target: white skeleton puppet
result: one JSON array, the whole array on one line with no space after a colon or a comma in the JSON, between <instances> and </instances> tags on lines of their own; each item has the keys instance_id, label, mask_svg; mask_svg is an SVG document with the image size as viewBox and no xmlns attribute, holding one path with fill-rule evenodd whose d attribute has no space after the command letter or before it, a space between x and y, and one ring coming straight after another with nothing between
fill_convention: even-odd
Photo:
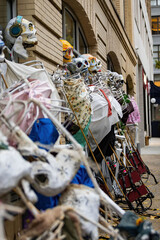
<instances>
[{"instance_id":1,"label":"white skeleton puppet","mask_svg":"<svg viewBox=\"0 0 160 240\"><path fill-rule=\"evenodd\" d=\"M66 188L76 174L80 166L81 162L81 158L76 150L67 149L63 148L54 152L55 156L43 149L39 149L36 144L32 142L32 141L17 125L10 120L3 116L1 119L2 122L8 121L8 127L12 134L11 134L15 141L18 150L25 156L37 156L31 164L27 162L30 165L28 177L29 183L27 181L23 180L22 183L26 195L32 202L32 194L28 191L30 182L33 187L37 190L37 191L44 195L49 196L54 196L58 194ZM10 147L12 151L16 151L15 149ZM18 180L23 178L19 173L20 176ZM16 165L13 166L16 167Z\"/></svg>"},{"instance_id":2,"label":"white skeleton puppet","mask_svg":"<svg viewBox=\"0 0 160 240\"><path fill-rule=\"evenodd\" d=\"M32 47L37 44L36 31L35 27L34 27L33 23L25 19L21 16L17 16L17 17L10 20L7 25L5 31L5 38L9 48L11 49L12 56L12 60L14 60L14 55L16 55L21 58L27 59L28 57L28 53L26 49Z\"/></svg>"},{"instance_id":3,"label":"white skeleton puppet","mask_svg":"<svg viewBox=\"0 0 160 240\"><path fill-rule=\"evenodd\" d=\"M88 71L89 63L88 61L80 56L81 57L73 58L72 62L71 62L67 64L67 69L71 72L69 73L74 74L76 75L80 73L82 75Z\"/></svg>"},{"instance_id":4,"label":"white skeleton puppet","mask_svg":"<svg viewBox=\"0 0 160 240\"><path fill-rule=\"evenodd\" d=\"M78 212L89 219L90 219L97 223L99 220L99 211L100 199L98 194L93 189L83 185L70 185L62 194L60 198L60 203L64 205L70 206L74 208L76 212ZM83 219L84 218L80 218L81 227L82 231L83 237L86 237L92 240L94 240L98 239L98 228L92 223Z\"/></svg>"},{"instance_id":5,"label":"white skeleton puppet","mask_svg":"<svg viewBox=\"0 0 160 240\"><path fill-rule=\"evenodd\" d=\"M5 204L1 202L0 203L0 239L2 240L6 240L4 225L4 219L7 219L11 221L15 219L14 218L10 213L10 212L14 213L19 214L23 213L23 209L19 207Z\"/></svg>"},{"instance_id":6,"label":"white skeleton puppet","mask_svg":"<svg viewBox=\"0 0 160 240\"><path fill-rule=\"evenodd\" d=\"M23 158L19 152L15 149L12 147L8 146L7 140L6 139L4 135L0 132L0 180L1 184L0 189L0 196L1 196L7 193L15 187L17 186L21 179L26 177L29 176L31 169L31 164L25 160Z\"/></svg>"}]
</instances>

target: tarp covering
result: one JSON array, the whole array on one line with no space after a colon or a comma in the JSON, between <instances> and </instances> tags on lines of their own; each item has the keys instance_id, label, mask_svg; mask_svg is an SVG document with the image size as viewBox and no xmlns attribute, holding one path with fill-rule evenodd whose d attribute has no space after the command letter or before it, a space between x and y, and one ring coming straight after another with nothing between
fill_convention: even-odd
<instances>
[{"instance_id":1,"label":"tarp covering","mask_svg":"<svg viewBox=\"0 0 160 240\"><path fill-rule=\"evenodd\" d=\"M156 99L156 103L160 104L160 87L156 86L152 81L150 82L151 88L150 92L151 98L155 98Z\"/></svg>"}]
</instances>

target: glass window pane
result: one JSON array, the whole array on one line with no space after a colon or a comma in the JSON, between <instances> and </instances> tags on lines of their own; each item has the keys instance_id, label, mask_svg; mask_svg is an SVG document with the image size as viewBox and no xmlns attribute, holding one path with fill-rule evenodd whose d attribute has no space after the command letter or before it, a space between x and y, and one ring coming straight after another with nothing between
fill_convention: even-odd
<instances>
[{"instance_id":1,"label":"glass window pane","mask_svg":"<svg viewBox=\"0 0 160 240\"><path fill-rule=\"evenodd\" d=\"M160 0L158 0L158 4L160 7Z\"/></svg>"},{"instance_id":2,"label":"glass window pane","mask_svg":"<svg viewBox=\"0 0 160 240\"><path fill-rule=\"evenodd\" d=\"M74 44L75 34L75 23L72 17L69 13L70 12L65 11L65 33L66 39L72 46L76 45Z\"/></svg>"},{"instance_id":3,"label":"glass window pane","mask_svg":"<svg viewBox=\"0 0 160 240\"><path fill-rule=\"evenodd\" d=\"M157 30L158 26L157 27L158 22L157 24L158 18L157 17L153 17L152 20L152 32L153 34L157 34L157 31L158 29Z\"/></svg>"},{"instance_id":4,"label":"glass window pane","mask_svg":"<svg viewBox=\"0 0 160 240\"><path fill-rule=\"evenodd\" d=\"M156 0L151 0L151 6L156 6Z\"/></svg>"},{"instance_id":5,"label":"glass window pane","mask_svg":"<svg viewBox=\"0 0 160 240\"><path fill-rule=\"evenodd\" d=\"M158 52L153 52L153 58L158 58Z\"/></svg>"},{"instance_id":6,"label":"glass window pane","mask_svg":"<svg viewBox=\"0 0 160 240\"><path fill-rule=\"evenodd\" d=\"M154 45L153 48L154 53L156 51L158 51L158 45Z\"/></svg>"},{"instance_id":7,"label":"glass window pane","mask_svg":"<svg viewBox=\"0 0 160 240\"><path fill-rule=\"evenodd\" d=\"M82 34L79 28L79 52L82 54L87 53L87 48Z\"/></svg>"}]
</instances>

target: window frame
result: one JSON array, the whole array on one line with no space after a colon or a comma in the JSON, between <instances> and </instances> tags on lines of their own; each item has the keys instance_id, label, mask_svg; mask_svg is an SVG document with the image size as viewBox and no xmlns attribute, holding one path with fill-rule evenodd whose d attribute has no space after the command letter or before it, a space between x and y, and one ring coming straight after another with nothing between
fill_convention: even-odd
<instances>
[{"instance_id":1,"label":"window frame","mask_svg":"<svg viewBox=\"0 0 160 240\"><path fill-rule=\"evenodd\" d=\"M17 0L10 0L12 1L8 0L6 1L7 5L7 22L11 21L9 20L17 16Z\"/></svg>"},{"instance_id":2,"label":"window frame","mask_svg":"<svg viewBox=\"0 0 160 240\"><path fill-rule=\"evenodd\" d=\"M152 0L151 1L151 7L160 6L160 0ZM154 1L155 3L155 5L152 5L152 2Z\"/></svg>"},{"instance_id":3,"label":"window frame","mask_svg":"<svg viewBox=\"0 0 160 240\"><path fill-rule=\"evenodd\" d=\"M160 16L152 16L152 20L153 18L157 18L157 22L156 23L157 24L157 28L156 27L157 31L153 31L153 27L152 27L152 35L159 35L160 34ZM159 28L158 28L158 25L159 25ZM153 24L153 22L152 23ZM152 26L153 26L153 25Z\"/></svg>"},{"instance_id":4,"label":"window frame","mask_svg":"<svg viewBox=\"0 0 160 240\"><path fill-rule=\"evenodd\" d=\"M73 20L75 25L74 34L75 35L74 38L74 44L73 46L75 50L75 52L78 52L79 54L79 34L81 34L85 47L85 53L88 53L88 45L82 28L77 18L70 8L65 4L63 4L62 13L62 27L63 35L63 39L66 39L65 22L65 11L67 11L67 13L71 16Z\"/></svg>"},{"instance_id":5,"label":"window frame","mask_svg":"<svg viewBox=\"0 0 160 240\"><path fill-rule=\"evenodd\" d=\"M160 43L158 46L157 44L152 46L154 47L152 48L157 47L158 50L156 51L153 50L153 57L154 63L155 65L155 60L156 60L160 61ZM158 59L154 57L154 53L158 53Z\"/></svg>"}]
</instances>

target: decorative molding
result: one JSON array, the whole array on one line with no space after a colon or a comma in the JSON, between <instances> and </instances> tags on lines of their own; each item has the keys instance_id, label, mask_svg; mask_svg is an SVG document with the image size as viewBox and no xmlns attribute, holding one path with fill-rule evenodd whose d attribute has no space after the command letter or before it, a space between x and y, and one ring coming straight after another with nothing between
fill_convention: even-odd
<instances>
[{"instance_id":1,"label":"decorative molding","mask_svg":"<svg viewBox=\"0 0 160 240\"><path fill-rule=\"evenodd\" d=\"M115 32L121 43L128 55L130 59L134 66L137 64L137 57L132 45L122 24L117 13L113 7L111 3L110 4L110 5L113 9L115 13L117 19L116 20L111 11L107 5L106 0L97 0L103 11L111 25ZM120 27L118 26L117 21L120 23ZM109 0L108 2L110 2Z\"/></svg>"}]
</instances>

